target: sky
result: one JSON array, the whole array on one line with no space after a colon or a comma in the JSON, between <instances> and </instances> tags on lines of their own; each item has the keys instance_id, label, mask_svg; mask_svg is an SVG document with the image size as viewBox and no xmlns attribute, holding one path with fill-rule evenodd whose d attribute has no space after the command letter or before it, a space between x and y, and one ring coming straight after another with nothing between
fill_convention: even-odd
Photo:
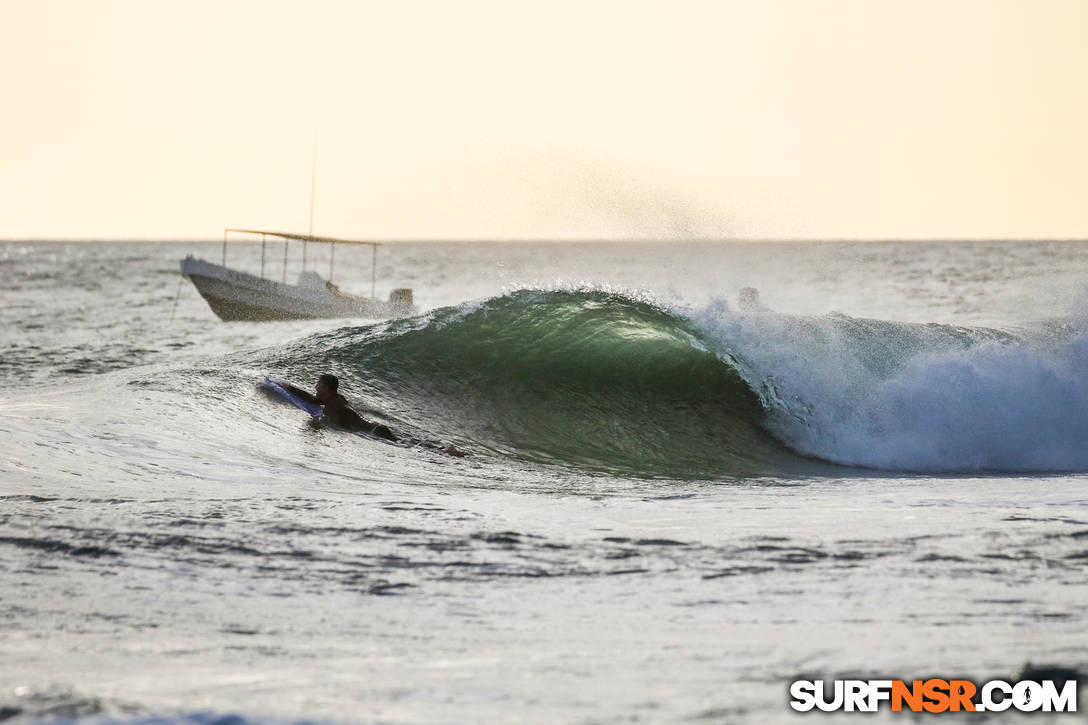
<instances>
[{"instance_id":1,"label":"sky","mask_svg":"<svg viewBox=\"0 0 1088 725\"><path fill-rule=\"evenodd\" d=\"M225 226L307 231L315 146L314 233L372 239L811 238L815 239L1088 238L1088 3L1080 0L834 0L504 1L72 0L0 0L0 238L219 238Z\"/></svg>"}]
</instances>

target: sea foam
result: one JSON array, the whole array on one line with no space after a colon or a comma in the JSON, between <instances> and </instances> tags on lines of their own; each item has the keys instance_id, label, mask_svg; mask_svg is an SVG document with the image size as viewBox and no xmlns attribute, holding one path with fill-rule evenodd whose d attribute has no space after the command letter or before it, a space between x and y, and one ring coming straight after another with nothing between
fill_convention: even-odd
<instances>
[{"instance_id":1,"label":"sea foam","mask_svg":"<svg viewBox=\"0 0 1088 725\"><path fill-rule=\"evenodd\" d=\"M929 472L1013 471L1028 472L1088 470L1088 334L1071 330L1058 339L1020 336L998 330L930 324L922 325L856 318L835 314L817 317L784 316L770 311L736 312L721 300L691 315L697 324L740 361L741 371L761 397L768 412L766 424L774 435L798 452L837 463L874 468Z\"/></svg>"}]
</instances>

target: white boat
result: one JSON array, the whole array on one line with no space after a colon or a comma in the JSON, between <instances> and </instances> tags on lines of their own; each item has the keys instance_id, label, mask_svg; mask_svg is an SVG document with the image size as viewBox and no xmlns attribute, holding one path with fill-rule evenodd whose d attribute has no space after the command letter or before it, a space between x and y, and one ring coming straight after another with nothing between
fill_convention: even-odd
<instances>
[{"instance_id":1,"label":"white boat","mask_svg":"<svg viewBox=\"0 0 1088 725\"><path fill-rule=\"evenodd\" d=\"M415 312L412 290L408 288L393 289L387 300L378 300L374 294L377 243L372 242L257 230L227 228L224 232L222 265L189 256L180 262L181 274L188 277L216 315L224 321L259 321L353 317L368 318L386 318L404 316ZM332 283L333 262L337 245L369 245L372 249L372 288L370 298L345 293ZM262 247L260 276L226 267L226 255L229 235L233 233L261 236ZM305 245L311 243L331 244L329 280L325 280L314 271L305 269ZM268 280L264 275L267 237L282 238L284 246L283 281ZM287 244L291 241L303 242L303 270L295 284L286 284Z\"/></svg>"}]
</instances>

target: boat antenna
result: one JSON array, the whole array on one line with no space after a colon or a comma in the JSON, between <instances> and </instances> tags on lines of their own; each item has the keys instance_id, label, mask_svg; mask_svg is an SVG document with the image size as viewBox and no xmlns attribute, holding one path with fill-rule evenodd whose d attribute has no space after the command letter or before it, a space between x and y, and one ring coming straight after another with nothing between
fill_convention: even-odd
<instances>
[{"instance_id":1,"label":"boat antenna","mask_svg":"<svg viewBox=\"0 0 1088 725\"><path fill-rule=\"evenodd\" d=\"M309 225L309 236L313 238L315 188L316 180L316 166L317 140L315 134L312 157L310 206Z\"/></svg>"},{"instance_id":2,"label":"boat antenna","mask_svg":"<svg viewBox=\"0 0 1088 725\"><path fill-rule=\"evenodd\" d=\"M309 210L309 238L313 239L314 213L314 204L315 194L316 172L317 137L315 133L312 156L311 181L310 207ZM307 240L303 239L303 272L306 268L306 249Z\"/></svg>"}]
</instances>

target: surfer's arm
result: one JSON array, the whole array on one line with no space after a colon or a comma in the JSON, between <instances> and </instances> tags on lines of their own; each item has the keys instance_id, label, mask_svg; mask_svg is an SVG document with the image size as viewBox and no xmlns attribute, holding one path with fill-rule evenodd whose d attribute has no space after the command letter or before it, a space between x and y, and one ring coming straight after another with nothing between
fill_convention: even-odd
<instances>
[{"instance_id":1,"label":"surfer's arm","mask_svg":"<svg viewBox=\"0 0 1088 725\"><path fill-rule=\"evenodd\" d=\"M319 402L314 395L286 382L280 381L276 381L281 387L296 396L311 403L319 404Z\"/></svg>"}]
</instances>

